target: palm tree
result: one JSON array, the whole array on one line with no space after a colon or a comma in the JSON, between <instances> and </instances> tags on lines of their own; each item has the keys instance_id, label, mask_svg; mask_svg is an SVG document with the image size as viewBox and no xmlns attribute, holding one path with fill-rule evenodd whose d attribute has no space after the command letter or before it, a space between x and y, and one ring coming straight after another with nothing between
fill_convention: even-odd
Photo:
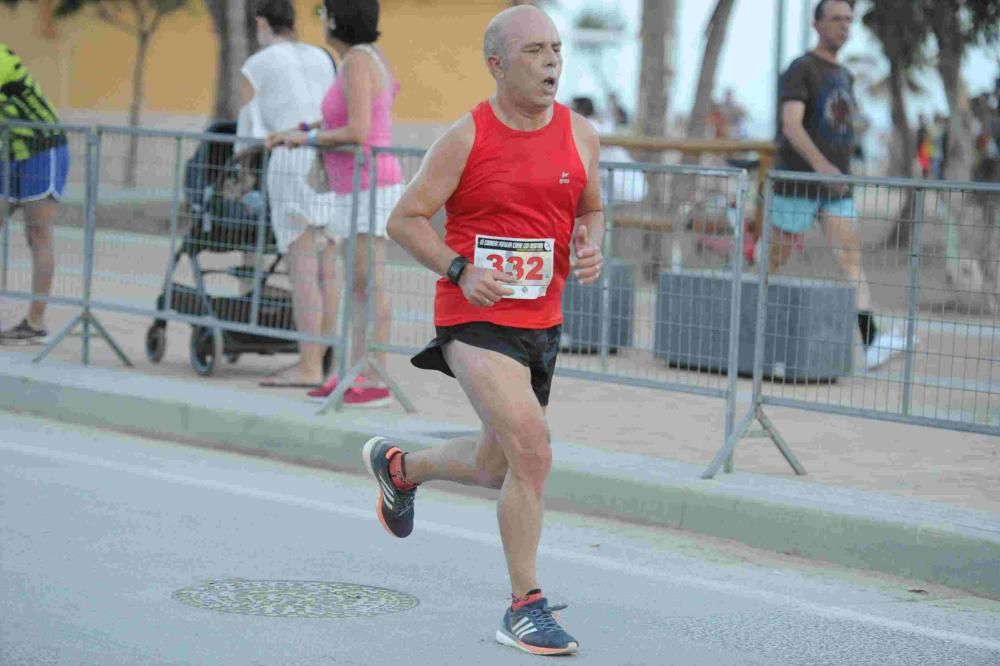
<instances>
[{"instance_id":1,"label":"palm tree","mask_svg":"<svg viewBox=\"0 0 1000 666\"><path fill-rule=\"evenodd\" d=\"M641 35L640 75L636 125L640 134L646 136L665 136L669 109L668 97L674 76L673 57L676 23L676 0L643 0ZM658 232L644 230L641 241L643 250L651 255L642 264L643 279L653 281L663 261L662 235ZM647 177L647 197L654 207L665 201L666 186L663 177ZM663 156L655 151L640 157L646 162L660 162Z\"/></svg>"},{"instance_id":2,"label":"palm tree","mask_svg":"<svg viewBox=\"0 0 1000 666\"><path fill-rule=\"evenodd\" d=\"M676 25L676 0L643 0L641 35L641 49L639 95L637 107L637 123L640 134L647 136L665 136L669 107L668 96L674 77L673 55Z\"/></svg>"},{"instance_id":3,"label":"palm tree","mask_svg":"<svg viewBox=\"0 0 1000 666\"><path fill-rule=\"evenodd\" d=\"M704 135L706 119L714 90L717 70L735 0L718 0L708 23L701 67L697 84L695 98L687 126L687 136L699 138ZM689 156L685 156L685 161L689 161Z\"/></svg>"}]
</instances>

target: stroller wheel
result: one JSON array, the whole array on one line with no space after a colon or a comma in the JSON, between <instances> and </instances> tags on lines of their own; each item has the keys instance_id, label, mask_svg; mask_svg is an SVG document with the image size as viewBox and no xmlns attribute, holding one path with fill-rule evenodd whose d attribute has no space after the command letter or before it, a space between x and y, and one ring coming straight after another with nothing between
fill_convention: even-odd
<instances>
[{"instance_id":1,"label":"stroller wheel","mask_svg":"<svg viewBox=\"0 0 1000 666\"><path fill-rule=\"evenodd\" d=\"M166 329L165 325L155 323L148 329L145 340L145 351L148 360L153 363L159 363L162 359L165 353L166 345Z\"/></svg>"},{"instance_id":2,"label":"stroller wheel","mask_svg":"<svg viewBox=\"0 0 1000 666\"><path fill-rule=\"evenodd\" d=\"M190 358L191 364L196 373L202 376L208 376L213 373L217 360L220 356L221 339L212 328L205 327L193 327L190 342Z\"/></svg>"}]
</instances>

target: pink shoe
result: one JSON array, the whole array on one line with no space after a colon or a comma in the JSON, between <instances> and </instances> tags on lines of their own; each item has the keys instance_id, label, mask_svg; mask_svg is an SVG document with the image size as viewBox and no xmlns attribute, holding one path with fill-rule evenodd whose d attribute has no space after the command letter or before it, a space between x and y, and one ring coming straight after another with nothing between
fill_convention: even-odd
<instances>
[{"instance_id":1,"label":"pink shoe","mask_svg":"<svg viewBox=\"0 0 1000 666\"><path fill-rule=\"evenodd\" d=\"M327 398L336 388L338 384L338 378L335 374L325 383L320 387L310 390L307 394L309 398L323 399Z\"/></svg>"},{"instance_id":2,"label":"pink shoe","mask_svg":"<svg viewBox=\"0 0 1000 666\"><path fill-rule=\"evenodd\" d=\"M382 387L375 387L359 388L351 387L344 395L344 405L354 407L374 408L388 406L392 402L391 394L388 388Z\"/></svg>"}]
</instances>

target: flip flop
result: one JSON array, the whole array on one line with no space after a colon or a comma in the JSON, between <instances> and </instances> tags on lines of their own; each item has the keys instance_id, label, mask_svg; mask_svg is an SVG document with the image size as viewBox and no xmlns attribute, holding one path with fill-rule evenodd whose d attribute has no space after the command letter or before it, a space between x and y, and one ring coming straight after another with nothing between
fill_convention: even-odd
<instances>
[{"instance_id":1,"label":"flip flop","mask_svg":"<svg viewBox=\"0 0 1000 666\"><path fill-rule=\"evenodd\" d=\"M276 380L267 380L259 382L259 387L272 388L307 389L313 389L318 388L322 384L295 382L296 381Z\"/></svg>"}]
</instances>

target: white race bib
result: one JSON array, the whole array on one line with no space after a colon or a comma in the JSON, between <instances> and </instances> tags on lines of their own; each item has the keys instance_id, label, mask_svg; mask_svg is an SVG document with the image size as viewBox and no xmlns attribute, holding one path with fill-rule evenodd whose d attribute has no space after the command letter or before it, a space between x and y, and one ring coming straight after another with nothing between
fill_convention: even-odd
<instances>
[{"instance_id":1,"label":"white race bib","mask_svg":"<svg viewBox=\"0 0 1000 666\"><path fill-rule=\"evenodd\" d=\"M514 290L514 294L504 297L515 299L536 299L545 295L554 273L554 239L523 239L477 235L474 256L474 264L479 267L501 271L515 278L516 282L508 286Z\"/></svg>"}]
</instances>

